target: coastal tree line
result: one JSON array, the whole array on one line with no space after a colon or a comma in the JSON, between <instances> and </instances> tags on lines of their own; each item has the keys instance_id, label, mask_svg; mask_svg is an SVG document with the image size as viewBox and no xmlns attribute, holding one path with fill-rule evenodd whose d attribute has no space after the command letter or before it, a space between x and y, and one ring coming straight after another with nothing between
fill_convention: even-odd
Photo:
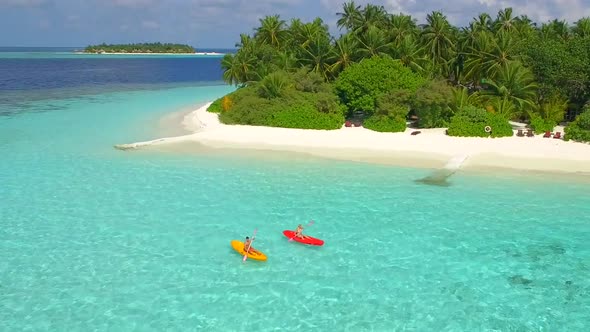
<instances>
[{"instance_id":1,"label":"coastal tree line","mask_svg":"<svg viewBox=\"0 0 590 332\"><path fill-rule=\"evenodd\" d=\"M144 43L122 44L107 44L103 43L98 45L93 45L87 46L84 50L85 53L194 53L195 49L189 45L169 43L162 43L158 42L156 43Z\"/></svg>"},{"instance_id":2,"label":"coastal tree line","mask_svg":"<svg viewBox=\"0 0 590 332\"><path fill-rule=\"evenodd\" d=\"M362 7L351 1L344 4L337 23L343 34L337 37L330 35L327 25L319 18L307 23L295 18L288 23L277 15L264 17L252 35L242 34L235 54L227 54L222 61L225 82L241 87L233 93L217 101L210 110L221 112L220 117L224 122L322 129L339 128L347 115L362 111L368 116L364 127L381 131L400 131L405 129L406 119L415 117L420 128L449 127L449 134L486 136L481 123L494 124L493 136L513 135L507 120L525 121L537 132L551 131L560 122L572 119L589 108L590 90L590 18L582 18L572 24L557 19L541 24L534 22L525 15L515 15L511 8L502 9L494 16L484 13L478 15L465 27L453 27L442 12L435 11L427 15L425 24L419 24L409 15L388 13L383 7L369 4ZM579 139L590 127L583 120L585 116L569 124L572 130L565 137Z\"/></svg>"}]
</instances>

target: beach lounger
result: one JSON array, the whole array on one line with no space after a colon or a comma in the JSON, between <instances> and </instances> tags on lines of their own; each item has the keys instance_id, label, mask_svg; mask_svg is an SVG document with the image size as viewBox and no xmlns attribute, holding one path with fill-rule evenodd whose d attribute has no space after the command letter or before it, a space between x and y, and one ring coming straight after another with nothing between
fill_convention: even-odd
<instances>
[{"instance_id":1,"label":"beach lounger","mask_svg":"<svg viewBox=\"0 0 590 332\"><path fill-rule=\"evenodd\" d=\"M533 130L529 129L528 128L526 136L529 137L534 137L534 133Z\"/></svg>"},{"instance_id":2,"label":"beach lounger","mask_svg":"<svg viewBox=\"0 0 590 332\"><path fill-rule=\"evenodd\" d=\"M561 139L561 132L556 132L553 137L555 139Z\"/></svg>"},{"instance_id":3,"label":"beach lounger","mask_svg":"<svg viewBox=\"0 0 590 332\"><path fill-rule=\"evenodd\" d=\"M545 138L547 138L551 137L551 133L550 131L546 131L544 135L542 136Z\"/></svg>"},{"instance_id":4,"label":"beach lounger","mask_svg":"<svg viewBox=\"0 0 590 332\"><path fill-rule=\"evenodd\" d=\"M520 137L524 137L525 136L522 129L518 129L516 136Z\"/></svg>"},{"instance_id":5,"label":"beach lounger","mask_svg":"<svg viewBox=\"0 0 590 332\"><path fill-rule=\"evenodd\" d=\"M350 121L346 121L345 123L345 127L352 127L352 123Z\"/></svg>"},{"instance_id":6,"label":"beach lounger","mask_svg":"<svg viewBox=\"0 0 590 332\"><path fill-rule=\"evenodd\" d=\"M413 135L417 135L421 133L421 131L414 131L410 134Z\"/></svg>"}]
</instances>

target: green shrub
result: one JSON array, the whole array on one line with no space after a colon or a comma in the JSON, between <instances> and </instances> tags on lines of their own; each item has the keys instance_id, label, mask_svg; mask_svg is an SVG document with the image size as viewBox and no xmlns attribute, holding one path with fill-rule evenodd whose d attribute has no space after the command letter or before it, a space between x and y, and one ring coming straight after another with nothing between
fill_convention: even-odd
<instances>
[{"instance_id":1,"label":"green shrub","mask_svg":"<svg viewBox=\"0 0 590 332\"><path fill-rule=\"evenodd\" d=\"M537 133L543 133L548 132L546 131L552 132L555 126L555 122L551 120L544 119L539 116L532 116L530 120L530 127Z\"/></svg>"},{"instance_id":2,"label":"green shrub","mask_svg":"<svg viewBox=\"0 0 590 332\"><path fill-rule=\"evenodd\" d=\"M307 104L309 105L295 105L275 113L269 118L267 125L275 127L310 129L337 129L341 128L344 121L344 116L333 113L325 113L319 112L314 106Z\"/></svg>"},{"instance_id":3,"label":"green shrub","mask_svg":"<svg viewBox=\"0 0 590 332\"><path fill-rule=\"evenodd\" d=\"M431 105L416 109L416 113L419 118L418 123L418 127L423 128L438 128L447 127L449 123L450 118L452 114L448 106L438 105Z\"/></svg>"},{"instance_id":4,"label":"green shrub","mask_svg":"<svg viewBox=\"0 0 590 332\"><path fill-rule=\"evenodd\" d=\"M377 99L387 93L392 93L399 90L407 90L412 94L423 84L424 79L410 69L406 67L398 60L394 60L387 57L373 57L351 65L340 74L334 85L337 92L342 102L352 111L361 110L370 114L375 111Z\"/></svg>"},{"instance_id":5,"label":"green shrub","mask_svg":"<svg viewBox=\"0 0 590 332\"><path fill-rule=\"evenodd\" d=\"M506 137L513 136L513 131L508 121L500 115L489 112L483 109L472 106L468 106L463 108L451 118L451 121L448 130L448 136L471 137ZM487 133L484 128L488 125L492 129L491 133Z\"/></svg>"},{"instance_id":6,"label":"green shrub","mask_svg":"<svg viewBox=\"0 0 590 332\"><path fill-rule=\"evenodd\" d=\"M590 110L586 110L586 111L578 115L575 120L567 126L564 130L565 134L564 139L567 140L572 140L580 142L590 142Z\"/></svg>"},{"instance_id":7,"label":"green shrub","mask_svg":"<svg viewBox=\"0 0 590 332\"><path fill-rule=\"evenodd\" d=\"M372 130L379 132L401 132L405 131L406 127L406 122L405 118L401 117L395 117L384 115L376 114L366 119L363 123L363 127Z\"/></svg>"},{"instance_id":8,"label":"green shrub","mask_svg":"<svg viewBox=\"0 0 590 332\"><path fill-rule=\"evenodd\" d=\"M281 97L285 92L292 84L290 77L284 72L278 71L279 72L274 72L267 75L256 85L258 89L258 93L260 97L270 99Z\"/></svg>"},{"instance_id":9,"label":"green shrub","mask_svg":"<svg viewBox=\"0 0 590 332\"><path fill-rule=\"evenodd\" d=\"M585 107L586 110L582 113L577 116L574 122L580 129L589 130L590 130L590 107Z\"/></svg>"},{"instance_id":10,"label":"green shrub","mask_svg":"<svg viewBox=\"0 0 590 332\"><path fill-rule=\"evenodd\" d=\"M221 97L213 102L207 109L208 112L217 113L221 113L222 111L222 101L224 97Z\"/></svg>"},{"instance_id":11,"label":"green shrub","mask_svg":"<svg viewBox=\"0 0 590 332\"><path fill-rule=\"evenodd\" d=\"M303 92L295 89L292 85L281 87L280 94L275 94L273 98L266 98L267 94L260 95L262 82L236 90L227 97L231 100L231 108L223 112L223 97L221 101L221 112L219 118L222 123L292 128L315 129L336 129L341 128L344 122L345 106L340 103L338 98L335 94L328 92ZM277 91L272 88L267 91Z\"/></svg>"},{"instance_id":12,"label":"green shrub","mask_svg":"<svg viewBox=\"0 0 590 332\"><path fill-rule=\"evenodd\" d=\"M418 125L422 128L429 128L446 127L453 113L451 106L454 102L453 89L444 81L437 81L429 81L417 90L412 103L414 109L419 118Z\"/></svg>"},{"instance_id":13,"label":"green shrub","mask_svg":"<svg viewBox=\"0 0 590 332\"><path fill-rule=\"evenodd\" d=\"M295 89L302 92L327 92L331 90L331 86L325 82L321 74L315 72L311 72L306 68L304 67L292 74Z\"/></svg>"},{"instance_id":14,"label":"green shrub","mask_svg":"<svg viewBox=\"0 0 590 332\"><path fill-rule=\"evenodd\" d=\"M219 116L219 118L222 123L229 124L257 125L263 126L267 124L273 113L277 111L277 104L276 100L270 100L254 96L246 96L245 98L241 99L239 103L235 103L230 111L222 112Z\"/></svg>"},{"instance_id":15,"label":"green shrub","mask_svg":"<svg viewBox=\"0 0 590 332\"><path fill-rule=\"evenodd\" d=\"M377 111L363 122L363 127L372 130L380 132L400 132L406 130L406 117L409 111L409 107L404 104L399 104L399 102L405 100L404 97L396 94L386 94L377 99Z\"/></svg>"}]
</instances>

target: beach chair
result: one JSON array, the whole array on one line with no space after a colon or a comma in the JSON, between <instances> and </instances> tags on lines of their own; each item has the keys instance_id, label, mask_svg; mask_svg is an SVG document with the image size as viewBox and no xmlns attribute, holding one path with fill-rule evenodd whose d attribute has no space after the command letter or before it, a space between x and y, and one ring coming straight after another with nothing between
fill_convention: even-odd
<instances>
[{"instance_id":1,"label":"beach chair","mask_svg":"<svg viewBox=\"0 0 590 332\"><path fill-rule=\"evenodd\" d=\"M518 129L516 136L520 137L524 137L525 136L522 129Z\"/></svg>"},{"instance_id":2,"label":"beach chair","mask_svg":"<svg viewBox=\"0 0 590 332\"><path fill-rule=\"evenodd\" d=\"M352 125L351 121L346 121L345 123L345 127L352 127Z\"/></svg>"},{"instance_id":3,"label":"beach chair","mask_svg":"<svg viewBox=\"0 0 590 332\"><path fill-rule=\"evenodd\" d=\"M561 132L556 132L553 137L555 139L561 139Z\"/></svg>"},{"instance_id":4,"label":"beach chair","mask_svg":"<svg viewBox=\"0 0 590 332\"><path fill-rule=\"evenodd\" d=\"M413 135L417 135L421 133L421 131L414 131L410 134Z\"/></svg>"},{"instance_id":5,"label":"beach chair","mask_svg":"<svg viewBox=\"0 0 590 332\"><path fill-rule=\"evenodd\" d=\"M534 137L534 133L532 129L528 129L527 132L526 136L529 137Z\"/></svg>"},{"instance_id":6,"label":"beach chair","mask_svg":"<svg viewBox=\"0 0 590 332\"><path fill-rule=\"evenodd\" d=\"M545 138L547 138L551 137L551 133L550 131L546 131L544 135L542 136Z\"/></svg>"}]
</instances>

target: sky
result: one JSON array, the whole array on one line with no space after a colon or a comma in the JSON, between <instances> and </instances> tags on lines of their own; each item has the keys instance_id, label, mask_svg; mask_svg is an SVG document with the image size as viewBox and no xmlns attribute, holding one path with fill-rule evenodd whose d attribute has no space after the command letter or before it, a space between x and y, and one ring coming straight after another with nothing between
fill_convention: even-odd
<instances>
[{"instance_id":1,"label":"sky","mask_svg":"<svg viewBox=\"0 0 590 332\"><path fill-rule=\"evenodd\" d=\"M168 42L188 44L198 48L233 48L241 33L252 33L259 19L267 15L279 14L286 21L296 17L308 22L319 16L330 26L332 33L337 34L336 13L341 11L343 1L339 0L0 0L0 46L62 46L81 47L97 43ZM541 23L557 18L572 23L585 16L590 16L590 0L390 0L356 0L357 4L371 3L384 6L389 12L410 14L422 24L427 13L437 10L442 11L453 25L463 26L481 12L487 12L494 18L499 9L512 6L515 15L525 14L535 21Z\"/></svg>"}]
</instances>

